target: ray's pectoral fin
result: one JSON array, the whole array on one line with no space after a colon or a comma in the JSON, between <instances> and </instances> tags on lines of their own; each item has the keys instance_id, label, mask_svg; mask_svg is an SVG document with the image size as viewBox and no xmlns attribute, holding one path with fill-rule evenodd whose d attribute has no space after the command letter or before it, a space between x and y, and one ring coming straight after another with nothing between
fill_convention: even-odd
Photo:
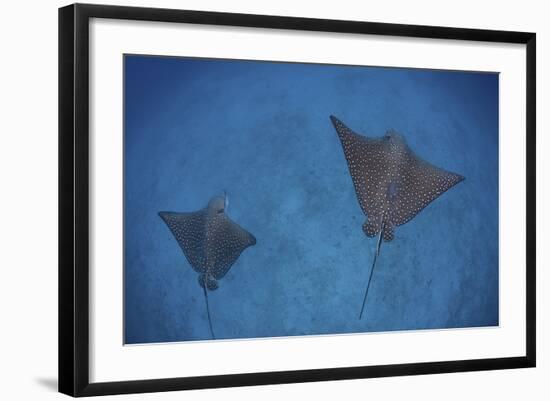
<instances>
[{"instance_id":1,"label":"ray's pectoral fin","mask_svg":"<svg viewBox=\"0 0 550 401\"><path fill-rule=\"evenodd\" d=\"M396 202L396 208L392 220L395 225L399 226L408 222L429 204L451 188L465 179L464 176L444 170L428 163L410 152L406 158L406 168L404 172L404 182L406 187L404 193L400 194Z\"/></svg>"},{"instance_id":2,"label":"ray's pectoral fin","mask_svg":"<svg viewBox=\"0 0 550 401\"><path fill-rule=\"evenodd\" d=\"M214 278L207 274L201 273L198 277L199 285L204 288L206 284L206 288L210 291L214 291L219 287L218 283Z\"/></svg>"},{"instance_id":3,"label":"ray's pectoral fin","mask_svg":"<svg viewBox=\"0 0 550 401\"><path fill-rule=\"evenodd\" d=\"M205 261L205 241L204 228L207 216L204 210L200 210L196 212L179 213L175 212L159 212L159 215L169 228L183 252L189 263L194 270L199 273L204 272L206 268Z\"/></svg>"},{"instance_id":4,"label":"ray's pectoral fin","mask_svg":"<svg viewBox=\"0 0 550 401\"><path fill-rule=\"evenodd\" d=\"M224 214L217 219L218 229L214 235L215 242L219 244L208 258L213 262L213 267L209 272L211 277L218 280L224 277L245 249L256 244L256 237L241 227Z\"/></svg>"}]
</instances>

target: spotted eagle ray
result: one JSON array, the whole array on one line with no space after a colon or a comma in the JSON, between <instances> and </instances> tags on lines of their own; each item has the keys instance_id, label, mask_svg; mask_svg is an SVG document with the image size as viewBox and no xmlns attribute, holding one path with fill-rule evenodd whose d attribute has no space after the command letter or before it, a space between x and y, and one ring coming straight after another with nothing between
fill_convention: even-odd
<instances>
[{"instance_id":1,"label":"spotted eagle ray","mask_svg":"<svg viewBox=\"0 0 550 401\"><path fill-rule=\"evenodd\" d=\"M368 237L378 236L377 246L367 284L359 317L361 319L364 309L376 261L380 251L382 237L386 243L393 240L395 227L405 224L412 219L431 202L465 178L461 175L446 171L427 162L415 154L408 146L403 136L391 129L383 137L373 138L355 133L334 116L330 116L341 142L358 201L363 212L368 217L361 228Z\"/></svg>"},{"instance_id":2,"label":"spotted eagle ray","mask_svg":"<svg viewBox=\"0 0 550 401\"><path fill-rule=\"evenodd\" d=\"M208 291L215 291L218 287L218 280L224 277L243 251L248 247L256 244L256 238L250 233L231 220L226 213L228 202L227 193L222 196L215 196L209 201L208 206L198 211L181 213L175 212L159 212L160 216L168 226L178 243L192 268L199 274L198 279L199 284L203 289L210 331L213 339L215 339L210 313L208 299Z\"/></svg>"}]
</instances>

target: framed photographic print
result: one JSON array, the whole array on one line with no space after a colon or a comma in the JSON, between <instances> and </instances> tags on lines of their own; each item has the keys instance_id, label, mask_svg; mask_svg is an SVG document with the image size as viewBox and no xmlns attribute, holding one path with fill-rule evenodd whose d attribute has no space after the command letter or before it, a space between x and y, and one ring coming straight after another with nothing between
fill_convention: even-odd
<instances>
[{"instance_id":1,"label":"framed photographic print","mask_svg":"<svg viewBox=\"0 0 550 401\"><path fill-rule=\"evenodd\" d=\"M59 390L65 394L83 396L529 367L535 366L535 33L530 33L207 12L77 4L59 9Z\"/></svg>"}]
</instances>

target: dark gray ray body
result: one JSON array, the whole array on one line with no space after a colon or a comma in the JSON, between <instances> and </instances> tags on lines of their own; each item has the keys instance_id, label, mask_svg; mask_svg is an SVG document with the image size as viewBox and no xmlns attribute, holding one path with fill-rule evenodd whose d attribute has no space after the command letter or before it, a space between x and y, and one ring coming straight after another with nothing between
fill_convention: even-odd
<instances>
[{"instance_id":1,"label":"dark gray ray body","mask_svg":"<svg viewBox=\"0 0 550 401\"><path fill-rule=\"evenodd\" d=\"M383 137L373 138L357 134L347 127L335 117L331 115L331 120L339 136L360 207L367 218L362 229L368 237L379 235L386 241L393 240L395 227L405 224L412 219L433 200L464 179L461 175L446 171L430 164L418 156L408 147L403 136L393 131L387 132ZM376 253L378 255L381 242L379 240Z\"/></svg>"},{"instance_id":2,"label":"dark gray ray body","mask_svg":"<svg viewBox=\"0 0 550 401\"><path fill-rule=\"evenodd\" d=\"M225 212L226 197L213 197L207 207L195 212L180 213L176 212L159 212L160 217L165 221L178 243L192 268L199 274L198 279L199 285L203 287L208 309L208 298L207 291L212 291L218 288L218 280L224 277L241 254L246 248L255 244L256 240L254 236L229 218Z\"/></svg>"}]
</instances>

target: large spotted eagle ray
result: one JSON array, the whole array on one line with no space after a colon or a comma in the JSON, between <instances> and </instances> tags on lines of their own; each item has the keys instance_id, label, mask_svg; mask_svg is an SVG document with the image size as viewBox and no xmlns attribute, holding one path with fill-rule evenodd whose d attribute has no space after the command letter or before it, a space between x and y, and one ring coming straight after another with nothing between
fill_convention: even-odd
<instances>
[{"instance_id":1,"label":"large spotted eagle ray","mask_svg":"<svg viewBox=\"0 0 550 401\"><path fill-rule=\"evenodd\" d=\"M215 339L210 313L208 298L208 291L215 291L218 287L218 280L224 277L243 251L248 247L256 244L255 237L229 218L226 212L228 204L228 198L225 192L223 196L216 196L211 199L206 207L198 211L185 213L169 212L159 212L160 217L164 220L180 246L190 265L199 275L198 280L199 284L203 289L210 331L213 339Z\"/></svg>"},{"instance_id":2,"label":"large spotted eagle ray","mask_svg":"<svg viewBox=\"0 0 550 401\"><path fill-rule=\"evenodd\" d=\"M405 224L412 219L431 202L465 178L461 175L446 171L430 164L415 154L408 146L403 136L394 131L388 131L383 137L371 138L355 133L334 116L329 116L339 136L360 206L367 219L362 228L367 237L378 237L377 246L367 284L359 317L361 319L364 309L377 257L380 251L382 237L387 243L393 239L395 227Z\"/></svg>"}]
</instances>

